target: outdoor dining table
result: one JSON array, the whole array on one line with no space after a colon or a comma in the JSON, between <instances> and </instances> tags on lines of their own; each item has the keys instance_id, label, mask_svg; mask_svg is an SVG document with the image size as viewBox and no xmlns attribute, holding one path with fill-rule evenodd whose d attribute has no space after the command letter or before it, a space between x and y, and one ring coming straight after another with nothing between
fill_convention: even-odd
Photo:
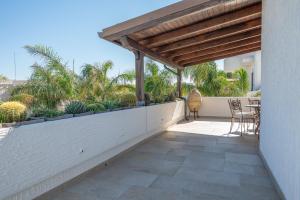
<instances>
[{"instance_id":1,"label":"outdoor dining table","mask_svg":"<svg viewBox=\"0 0 300 200\"><path fill-rule=\"evenodd\" d=\"M260 111L261 105L259 104L248 104L250 105L245 105L245 107L250 108L254 108L255 110L255 116L254 114L255 118L255 122L256 126L255 130L255 134L258 134L259 136L260 124Z\"/></svg>"}]
</instances>

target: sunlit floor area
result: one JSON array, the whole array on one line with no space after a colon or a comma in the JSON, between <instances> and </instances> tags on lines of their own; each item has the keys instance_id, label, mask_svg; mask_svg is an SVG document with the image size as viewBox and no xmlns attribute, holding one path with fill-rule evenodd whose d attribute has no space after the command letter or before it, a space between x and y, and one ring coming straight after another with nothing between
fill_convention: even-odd
<instances>
[{"instance_id":1,"label":"sunlit floor area","mask_svg":"<svg viewBox=\"0 0 300 200\"><path fill-rule=\"evenodd\" d=\"M196 199L211 200L223 200L227 199L246 200L272 200L279 199L265 168L258 154L258 143L257 136L250 132L245 134L241 137L239 132L235 132L228 134L230 126L230 122L218 119L206 119L208 118L194 121L185 121L171 127L164 134L157 136L138 146L129 152L109 163L107 167L95 170L78 179L59 188L39 198L40 199L67 200L144 200L192 200ZM233 130L237 130L237 124Z\"/></svg>"}]
</instances>

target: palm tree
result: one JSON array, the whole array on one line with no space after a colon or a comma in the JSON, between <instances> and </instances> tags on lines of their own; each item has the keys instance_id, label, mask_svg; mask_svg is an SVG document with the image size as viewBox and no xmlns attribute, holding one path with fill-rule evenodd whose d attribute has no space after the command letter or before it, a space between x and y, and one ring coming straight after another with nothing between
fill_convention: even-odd
<instances>
[{"instance_id":1,"label":"palm tree","mask_svg":"<svg viewBox=\"0 0 300 200\"><path fill-rule=\"evenodd\" d=\"M61 100L65 100L71 98L74 94L74 83L73 85L74 78L72 74L65 64L63 63L61 58L49 47L40 45L33 46L26 46L24 47L31 55L40 57L44 63L40 64L36 63L32 65L33 72L28 82L26 87L29 93L30 93L36 97L40 103L50 108L54 108Z\"/></svg>"},{"instance_id":2,"label":"palm tree","mask_svg":"<svg viewBox=\"0 0 300 200\"><path fill-rule=\"evenodd\" d=\"M244 95L248 92L249 88L249 83L248 74L246 70L242 68L239 69L234 72L234 76L237 80L236 84L238 89L239 89L241 94Z\"/></svg>"},{"instance_id":3,"label":"palm tree","mask_svg":"<svg viewBox=\"0 0 300 200\"><path fill-rule=\"evenodd\" d=\"M219 96L220 91L221 87L220 83L218 80L218 73L217 66L215 62L209 62L197 65L196 65L189 68L185 68L184 75L187 79L189 77L194 83L197 88L206 96Z\"/></svg>"},{"instance_id":4,"label":"palm tree","mask_svg":"<svg viewBox=\"0 0 300 200\"><path fill-rule=\"evenodd\" d=\"M94 101L104 101L108 99L113 97L115 92L118 90L127 89L131 91L135 89L131 84L135 77L134 72L130 71L120 74L115 77L110 78L108 75L109 71L113 69L113 65L112 61L107 61L103 63L98 63L93 65L89 64L85 64L82 68L80 79L79 88L79 94L81 99L88 99Z\"/></svg>"},{"instance_id":5,"label":"palm tree","mask_svg":"<svg viewBox=\"0 0 300 200\"><path fill-rule=\"evenodd\" d=\"M158 65L153 61L149 59L146 63L146 67L145 86L145 91L149 93L150 93L154 100L155 101L160 102L164 100L164 97L175 91L175 87L172 83L173 78L174 80L174 74L167 70L166 69L160 70Z\"/></svg>"}]
</instances>

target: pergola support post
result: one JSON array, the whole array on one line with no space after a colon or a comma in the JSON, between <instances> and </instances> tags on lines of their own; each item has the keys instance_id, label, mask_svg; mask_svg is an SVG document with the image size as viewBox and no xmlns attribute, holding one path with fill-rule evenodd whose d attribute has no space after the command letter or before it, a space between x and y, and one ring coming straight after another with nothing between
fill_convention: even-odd
<instances>
[{"instance_id":1,"label":"pergola support post","mask_svg":"<svg viewBox=\"0 0 300 200\"><path fill-rule=\"evenodd\" d=\"M143 106L145 105L144 94L144 55L142 52L138 51L134 51L135 57L135 63L136 81L136 91L137 105L139 106Z\"/></svg>"},{"instance_id":2,"label":"pergola support post","mask_svg":"<svg viewBox=\"0 0 300 200\"><path fill-rule=\"evenodd\" d=\"M177 97L180 98L182 97L182 71L181 69L177 69Z\"/></svg>"}]
</instances>

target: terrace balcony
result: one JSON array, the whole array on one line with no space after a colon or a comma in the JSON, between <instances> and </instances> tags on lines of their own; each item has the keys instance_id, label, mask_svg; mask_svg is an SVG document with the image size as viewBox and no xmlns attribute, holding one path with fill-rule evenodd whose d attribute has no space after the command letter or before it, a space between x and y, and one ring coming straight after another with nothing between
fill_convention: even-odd
<instances>
[{"instance_id":1,"label":"terrace balcony","mask_svg":"<svg viewBox=\"0 0 300 200\"><path fill-rule=\"evenodd\" d=\"M182 70L192 65L255 51L262 49L262 76L261 133L259 143L256 136L250 133L239 136L239 133L228 134L230 123L220 117L228 117L229 110L226 98L205 98L200 111L200 121L184 121L184 103L180 101L152 106L142 106L132 109L110 112L23 126L12 130L6 130L0 133L1 164L0 169L0 199L52 199L56 200L101 199L111 200L130 199L142 200L195 199L283 199L300 200L300 169L299 161L295 155L300 155L299 114L299 43L299 2L294 1L248 0L185 0L158 10L108 28L99 33L100 37L134 52L136 65L136 95L139 106L144 104L144 55L176 69L177 79L177 94L181 97L181 84Z\"/></svg>"},{"instance_id":2,"label":"terrace balcony","mask_svg":"<svg viewBox=\"0 0 300 200\"><path fill-rule=\"evenodd\" d=\"M153 137L142 144L137 145L128 152L107 163L107 166L98 167L81 177L37 199L62 200L97 199L110 200L114 199L119 200L145 200L156 199L173 200L212 199L216 200L235 199L251 200L270 199L274 200L279 198L273 186L270 178L258 153L258 143L257 136L250 132L240 137L239 132L228 134L230 123L228 120L220 118L205 118L201 117L198 121L183 121L170 127L163 134Z\"/></svg>"}]
</instances>

